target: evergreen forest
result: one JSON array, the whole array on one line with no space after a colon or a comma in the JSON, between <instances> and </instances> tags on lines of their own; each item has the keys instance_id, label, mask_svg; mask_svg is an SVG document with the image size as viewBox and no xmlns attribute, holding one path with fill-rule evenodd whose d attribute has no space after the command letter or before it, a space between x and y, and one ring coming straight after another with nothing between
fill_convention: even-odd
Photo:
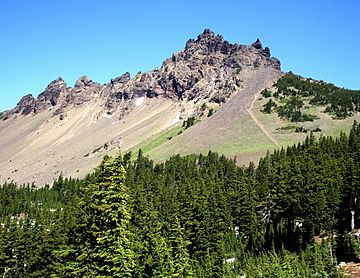
<instances>
[{"instance_id":1,"label":"evergreen forest","mask_svg":"<svg viewBox=\"0 0 360 278\"><path fill-rule=\"evenodd\" d=\"M306 106L304 100L309 105L316 106L320 106L324 107L324 112L330 114L335 119L343 119L351 116L360 111L360 91L347 89L338 87L333 84L302 77L294 74L290 72L282 76L274 85L274 93L267 89L263 90L261 95L266 98L270 98L261 111L269 114L275 111L280 118L294 122L315 121L318 117L303 111Z\"/></svg>"},{"instance_id":2,"label":"evergreen forest","mask_svg":"<svg viewBox=\"0 0 360 278\"><path fill-rule=\"evenodd\" d=\"M10 182L2 185L0 191L0 277L343 277L343 273L337 266L339 262L356 260L359 255L359 244L354 234L355 228L360 226L360 126L355 122L349 134L342 133L338 138L326 137L317 138L312 134L302 143L275 151L262 158L257 166L252 163L246 167L238 167L234 160L210 151L205 155L173 156L165 162L156 164L140 151L134 155L129 153L106 156L96 170L81 180L59 177L53 184L38 188L33 184L19 185Z\"/></svg>"}]
</instances>

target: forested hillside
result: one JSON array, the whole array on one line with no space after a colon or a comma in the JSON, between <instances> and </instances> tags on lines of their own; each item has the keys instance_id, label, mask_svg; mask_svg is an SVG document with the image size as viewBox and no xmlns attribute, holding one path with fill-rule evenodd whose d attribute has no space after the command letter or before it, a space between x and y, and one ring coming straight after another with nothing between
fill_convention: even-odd
<instances>
[{"instance_id":1,"label":"forested hillside","mask_svg":"<svg viewBox=\"0 0 360 278\"><path fill-rule=\"evenodd\" d=\"M358 243L351 235L351 211L355 216L355 228L360 226L359 194L360 190L360 126L355 122L349 135L341 134L338 138L324 137L316 139L312 134L301 144L276 151L261 159L257 168L254 164L240 168L231 160L212 152L205 156L174 156L164 163L156 164L140 152L134 158L130 153L105 158L95 172L83 180L59 179L52 185L37 190L34 185L17 186L11 183L4 184L0 191L0 274L4 277L238 277L242 275L249 277L342 277L336 266L340 261L354 260L358 255Z\"/></svg>"},{"instance_id":2,"label":"forested hillside","mask_svg":"<svg viewBox=\"0 0 360 278\"><path fill-rule=\"evenodd\" d=\"M266 98L270 98L268 102L264 105L262 112L267 113L271 113L273 110L276 111L279 117L295 122L314 121L318 116L304 112L307 105L318 106L325 106L324 112L330 114L336 119L343 119L351 116L355 113L360 112L360 90L351 90L338 87L333 84L302 77L291 73L287 73L276 82L274 88L275 92L272 94L270 90L265 89L261 94Z\"/></svg>"}]
</instances>

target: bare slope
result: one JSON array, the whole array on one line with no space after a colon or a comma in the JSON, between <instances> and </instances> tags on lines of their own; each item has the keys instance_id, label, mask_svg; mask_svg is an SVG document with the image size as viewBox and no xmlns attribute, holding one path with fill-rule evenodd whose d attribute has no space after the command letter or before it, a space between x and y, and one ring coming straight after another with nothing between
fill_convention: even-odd
<instances>
[{"instance_id":1,"label":"bare slope","mask_svg":"<svg viewBox=\"0 0 360 278\"><path fill-rule=\"evenodd\" d=\"M244 88L238 92L223 105L219 109L213 116L206 118L202 121L166 143L150 151L149 155L154 158L160 160L177 153L186 154L204 152L211 150L219 152L229 156L237 156L238 161L244 163L257 158L268 150L277 146L269 136L264 126L259 126L252 116L249 112L253 101L265 87L270 87L280 75L279 71L267 68L263 68L255 71L245 71L241 74L244 84Z\"/></svg>"},{"instance_id":2,"label":"bare slope","mask_svg":"<svg viewBox=\"0 0 360 278\"><path fill-rule=\"evenodd\" d=\"M49 113L43 113L30 117L21 116L12 121L0 121L1 139L0 151L1 157L1 182L14 180L20 183L35 182L41 184L50 182L61 173L65 176L81 177L90 172L99 162L102 156L109 152L115 152L119 146L123 149L127 149L168 127L172 124L179 110L179 106L171 100L159 100L145 101L129 114L119 121L116 117L102 118L94 123L93 119L98 111L98 106L91 104L71 111L66 119L61 121L57 118L49 118Z\"/></svg>"}]
</instances>

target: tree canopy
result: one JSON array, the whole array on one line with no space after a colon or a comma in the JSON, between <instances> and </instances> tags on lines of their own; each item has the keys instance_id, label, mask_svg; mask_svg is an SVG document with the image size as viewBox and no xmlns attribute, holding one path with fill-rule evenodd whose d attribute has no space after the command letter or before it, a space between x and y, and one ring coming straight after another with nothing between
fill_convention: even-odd
<instances>
[{"instance_id":1,"label":"tree canopy","mask_svg":"<svg viewBox=\"0 0 360 278\"><path fill-rule=\"evenodd\" d=\"M341 260L351 260L357 257L359 249L358 242L351 235L352 212L356 229L360 224L359 194L360 190L360 126L355 122L349 135L342 133L338 138L324 137L316 138L311 134L303 143L269 153L261 159L258 166L238 167L235 161L213 152L206 155L174 156L165 162L156 164L141 152L134 157L129 153L112 157L106 156L95 172L80 180L59 177L52 186L37 188L33 185L3 184L0 189L0 274L4 277L237 277L241 275L252 277L342 277L335 265Z\"/></svg>"}]
</instances>

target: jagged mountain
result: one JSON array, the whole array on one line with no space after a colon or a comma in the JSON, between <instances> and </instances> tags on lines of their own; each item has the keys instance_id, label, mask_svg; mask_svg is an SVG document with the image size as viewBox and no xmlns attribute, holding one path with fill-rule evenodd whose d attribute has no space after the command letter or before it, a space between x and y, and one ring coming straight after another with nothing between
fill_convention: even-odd
<instances>
[{"instance_id":1,"label":"jagged mountain","mask_svg":"<svg viewBox=\"0 0 360 278\"><path fill-rule=\"evenodd\" d=\"M279 60L271 57L269 48L263 48L259 40L248 46L228 43L221 35L217 35L207 29L195 39L187 41L184 49L165 60L160 68L144 73L138 73L133 79L128 72L104 84L99 84L84 76L78 79L73 87L69 87L61 77L51 82L43 92L36 98L31 95L24 96L13 110L2 112L0 126L0 181L35 182L39 184L50 181L61 173L67 176L82 176L94 167L105 153L115 151L119 146L124 151L154 140L172 128L181 126L182 121L192 117L201 121L194 126L178 133L160 147L156 145L149 153L160 159L177 152L186 153L206 151L210 149L220 150L228 155L236 155L240 153L236 146L238 139L253 129L260 133L259 141L266 145L276 145L248 111L255 97L261 90L272 85L281 74ZM210 111L218 111L211 117L204 116Z\"/></svg>"},{"instance_id":2,"label":"jagged mountain","mask_svg":"<svg viewBox=\"0 0 360 278\"><path fill-rule=\"evenodd\" d=\"M31 95L24 96L14 109L5 113L4 119L20 114L25 115L41 113L45 110L54 110L54 115L60 115L70 109L91 102L95 99L100 99L100 105L103 111L108 115L127 109L130 101L138 97L154 98L154 97L197 102L203 100L219 104L223 103L235 92L242 88L242 81L239 73L243 70L255 70L261 68L271 68L280 71L280 62L276 58L272 58L268 46L263 49L259 38L250 46L231 44L220 35L216 35L208 29L195 39L191 39L187 42L184 50L175 54L170 58L164 61L160 69L156 69L146 73L138 73L132 80L128 72L119 77L112 79L108 84L100 84L93 81L87 76L83 76L77 80L73 88L67 86L66 82L60 77L50 83L44 91L36 99Z\"/></svg>"}]
</instances>

